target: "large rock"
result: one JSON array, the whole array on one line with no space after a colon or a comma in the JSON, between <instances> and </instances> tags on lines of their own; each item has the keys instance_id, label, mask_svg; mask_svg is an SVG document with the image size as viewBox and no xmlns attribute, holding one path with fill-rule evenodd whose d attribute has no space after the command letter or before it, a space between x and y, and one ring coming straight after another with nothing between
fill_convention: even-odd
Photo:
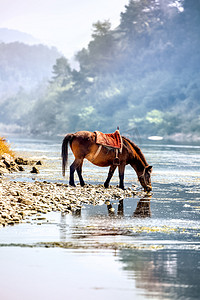
<instances>
[{"instance_id":1,"label":"large rock","mask_svg":"<svg viewBox=\"0 0 200 300\"><path fill-rule=\"evenodd\" d=\"M32 169L30 172L36 174L40 173L39 172L38 167L37 169L34 165Z\"/></svg>"},{"instance_id":2,"label":"large rock","mask_svg":"<svg viewBox=\"0 0 200 300\"><path fill-rule=\"evenodd\" d=\"M6 153L2 155L1 154L0 161L0 175L2 175L9 172L15 172L22 171L24 170L22 166L21 166L17 163L16 162L17 158L14 158L10 155Z\"/></svg>"},{"instance_id":3,"label":"large rock","mask_svg":"<svg viewBox=\"0 0 200 300\"><path fill-rule=\"evenodd\" d=\"M14 164L15 163L13 157L11 155L7 154L3 154L1 157L1 161L5 164L6 168L9 169L11 165L12 162Z\"/></svg>"},{"instance_id":4,"label":"large rock","mask_svg":"<svg viewBox=\"0 0 200 300\"><path fill-rule=\"evenodd\" d=\"M28 165L28 160L21 157L17 157L16 159L15 157L15 163L19 165Z\"/></svg>"}]
</instances>

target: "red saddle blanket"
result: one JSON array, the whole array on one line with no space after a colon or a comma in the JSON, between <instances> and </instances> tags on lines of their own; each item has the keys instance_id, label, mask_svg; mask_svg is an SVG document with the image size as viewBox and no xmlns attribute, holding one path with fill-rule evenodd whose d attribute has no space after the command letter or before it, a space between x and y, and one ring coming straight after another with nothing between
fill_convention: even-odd
<instances>
[{"instance_id":1,"label":"red saddle blanket","mask_svg":"<svg viewBox=\"0 0 200 300\"><path fill-rule=\"evenodd\" d=\"M120 149L122 148L122 141L121 136L118 129L114 133L106 134L103 133L98 131L95 131L96 135L96 143L102 145L109 147Z\"/></svg>"}]
</instances>

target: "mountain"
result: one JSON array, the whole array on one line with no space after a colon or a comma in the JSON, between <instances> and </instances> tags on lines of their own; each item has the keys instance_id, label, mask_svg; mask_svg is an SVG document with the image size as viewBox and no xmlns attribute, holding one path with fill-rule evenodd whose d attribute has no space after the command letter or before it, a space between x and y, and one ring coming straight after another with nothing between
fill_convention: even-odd
<instances>
[{"instance_id":1,"label":"mountain","mask_svg":"<svg viewBox=\"0 0 200 300\"><path fill-rule=\"evenodd\" d=\"M55 47L50 48L46 46L41 44L35 45L29 45L19 42L13 42L11 43L0 43L0 100L16 93L22 88L27 91L29 91L45 80L47 81L51 78L52 74L52 67L55 63L56 59L61 56L61 55Z\"/></svg>"},{"instance_id":2,"label":"mountain","mask_svg":"<svg viewBox=\"0 0 200 300\"><path fill-rule=\"evenodd\" d=\"M3 42L5 43L20 42L30 45L36 44L40 44L41 42L37 39L32 36L32 35L16 30L4 28L0 28L0 43Z\"/></svg>"},{"instance_id":3,"label":"mountain","mask_svg":"<svg viewBox=\"0 0 200 300\"><path fill-rule=\"evenodd\" d=\"M81 50L77 53L76 58L80 66L79 70L72 70L67 60L62 57L58 58L53 66L53 74L47 90L42 96L35 97L31 107L23 111L28 97L20 93L5 103L0 108L0 120L15 124L23 130L35 135L46 134L53 136L80 130L111 132L119 126L122 134L133 136L139 132L141 137L157 136L178 138L182 138L184 142L200 140L200 71L199 67L200 57L200 41L199 37L200 27L200 0L186 0L182 1L170 0L130 0L125 10L121 15L120 25L113 31L109 21L93 23L93 32L88 47ZM20 75L27 72L26 63L30 72L36 65L25 49L24 61L17 53L23 53L22 48L19 52L16 44L14 50L7 49L2 57L0 48L0 62L5 61L5 55L11 51L10 59L17 58L11 63L8 59L6 64L14 71L14 63L18 65L18 59L22 63ZM44 63L45 55L41 58L41 49L37 53L40 62ZM2 78L10 68L4 68ZM26 82L24 77L21 83L24 88ZM31 48L36 59L36 50ZM40 69L39 64L36 69Z\"/></svg>"}]
</instances>

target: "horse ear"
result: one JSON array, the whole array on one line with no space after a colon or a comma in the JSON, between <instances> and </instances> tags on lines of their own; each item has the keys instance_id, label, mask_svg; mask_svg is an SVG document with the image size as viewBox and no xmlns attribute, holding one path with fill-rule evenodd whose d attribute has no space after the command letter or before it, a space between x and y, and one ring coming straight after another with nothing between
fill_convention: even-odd
<instances>
[{"instance_id":1,"label":"horse ear","mask_svg":"<svg viewBox=\"0 0 200 300\"><path fill-rule=\"evenodd\" d=\"M152 166L148 166L147 165L146 170L151 173L153 168Z\"/></svg>"}]
</instances>

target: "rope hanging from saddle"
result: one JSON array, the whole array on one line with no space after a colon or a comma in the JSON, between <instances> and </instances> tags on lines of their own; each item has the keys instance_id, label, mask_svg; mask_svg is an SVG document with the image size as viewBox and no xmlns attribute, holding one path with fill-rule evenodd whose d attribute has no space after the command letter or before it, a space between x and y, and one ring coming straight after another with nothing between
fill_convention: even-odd
<instances>
[{"instance_id":1,"label":"rope hanging from saddle","mask_svg":"<svg viewBox=\"0 0 200 300\"><path fill-rule=\"evenodd\" d=\"M123 142L119 130L119 128L117 128L117 129L114 133L106 134L103 133L98 131L95 131L96 137L96 143L99 146L94 156L93 160L97 159L96 158L99 154L102 148L102 146L106 147L110 149L115 149L115 157L113 161L114 166L115 165L119 165L120 163L119 156L118 158L119 153L122 153Z\"/></svg>"}]
</instances>

